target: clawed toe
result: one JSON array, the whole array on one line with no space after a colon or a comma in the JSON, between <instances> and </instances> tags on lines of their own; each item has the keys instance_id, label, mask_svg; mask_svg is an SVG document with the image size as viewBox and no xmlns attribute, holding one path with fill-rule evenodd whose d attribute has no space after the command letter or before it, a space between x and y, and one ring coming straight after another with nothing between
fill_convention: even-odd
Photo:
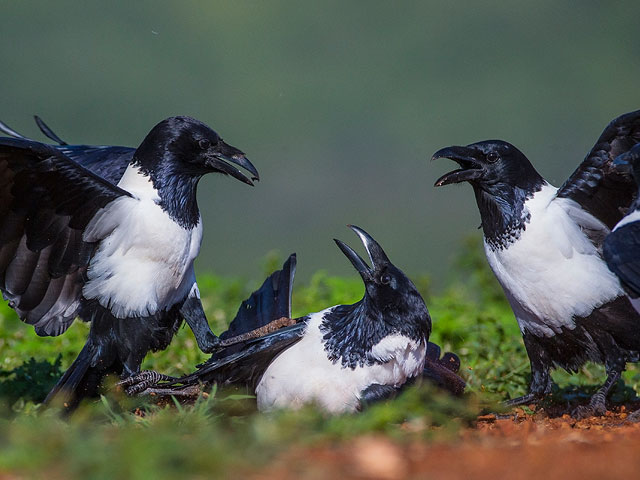
<instances>
[{"instance_id":1,"label":"clawed toe","mask_svg":"<svg viewBox=\"0 0 640 480\"><path fill-rule=\"evenodd\" d=\"M152 371L142 371L137 374L128 377L115 384L119 387L123 388L126 394L130 396L143 395L147 393L146 391L153 387L157 386L158 382L163 381L173 381L175 378Z\"/></svg>"},{"instance_id":2,"label":"clawed toe","mask_svg":"<svg viewBox=\"0 0 640 480\"><path fill-rule=\"evenodd\" d=\"M640 422L640 409L639 409L628 415L626 418L627 421L633 422L635 423Z\"/></svg>"},{"instance_id":3,"label":"clawed toe","mask_svg":"<svg viewBox=\"0 0 640 480\"><path fill-rule=\"evenodd\" d=\"M522 405L526 405L532 403L537 403L542 397L542 395L535 393L529 393L529 394L519 397L504 401L503 404L507 407L513 407Z\"/></svg>"},{"instance_id":4,"label":"clawed toe","mask_svg":"<svg viewBox=\"0 0 640 480\"><path fill-rule=\"evenodd\" d=\"M572 410L571 415L575 420L582 420L594 416L595 414L593 407L586 405L581 405Z\"/></svg>"},{"instance_id":5,"label":"clawed toe","mask_svg":"<svg viewBox=\"0 0 640 480\"><path fill-rule=\"evenodd\" d=\"M590 417L597 416L603 416L606 412L606 406L598 403L594 405L581 405L575 408L571 413L572 417L577 420L582 420Z\"/></svg>"}]
</instances>

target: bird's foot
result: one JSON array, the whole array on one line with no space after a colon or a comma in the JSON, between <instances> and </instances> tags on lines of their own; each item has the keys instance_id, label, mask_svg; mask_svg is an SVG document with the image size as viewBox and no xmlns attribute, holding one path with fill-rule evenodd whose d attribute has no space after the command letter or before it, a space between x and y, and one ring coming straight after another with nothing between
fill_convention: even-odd
<instances>
[{"instance_id":1,"label":"bird's foot","mask_svg":"<svg viewBox=\"0 0 640 480\"><path fill-rule=\"evenodd\" d=\"M640 409L638 409L633 412L626 417L626 420L631 422L636 423L640 422Z\"/></svg>"},{"instance_id":2,"label":"bird's foot","mask_svg":"<svg viewBox=\"0 0 640 480\"><path fill-rule=\"evenodd\" d=\"M173 396L174 397L183 397L192 398L197 397L203 392L200 385L188 385L190 386L182 387L179 386L175 387L146 388L140 395L153 395L163 397Z\"/></svg>"},{"instance_id":3,"label":"bird's foot","mask_svg":"<svg viewBox=\"0 0 640 480\"><path fill-rule=\"evenodd\" d=\"M605 415L606 411L606 405L605 396L597 392L591 399L588 405L582 405L578 406L571 412L571 416L576 419L579 420L585 419L594 416L601 416Z\"/></svg>"},{"instance_id":4,"label":"bird's foot","mask_svg":"<svg viewBox=\"0 0 640 480\"><path fill-rule=\"evenodd\" d=\"M125 378L116 384L119 387L123 388L126 394L130 396L144 394L148 394L147 390L158 385L157 384L162 381L176 381L177 378L155 372L156 371L146 370L148 371L143 371Z\"/></svg>"},{"instance_id":5,"label":"bird's foot","mask_svg":"<svg viewBox=\"0 0 640 480\"><path fill-rule=\"evenodd\" d=\"M523 405L527 405L532 403L536 403L543 398L543 394L531 392L526 395L505 401L504 405L508 407L513 407Z\"/></svg>"}]
</instances>

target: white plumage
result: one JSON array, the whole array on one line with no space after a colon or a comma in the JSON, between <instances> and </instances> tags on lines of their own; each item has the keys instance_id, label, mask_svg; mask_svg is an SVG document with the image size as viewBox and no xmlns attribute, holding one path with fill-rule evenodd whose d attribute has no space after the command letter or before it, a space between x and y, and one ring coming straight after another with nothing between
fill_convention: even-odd
<instances>
[{"instance_id":1,"label":"white plumage","mask_svg":"<svg viewBox=\"0 0 640 480\"><path fill-rule=\"evenodd\" d=\"M138 168L129 165L118 186L131 193L134 197L121 197L110 203L96 214L87 227L83 239L89 242L100 241L100 245L89 265L87 274L88 280L83 288L83 296L88 299L96 299L104 308L109 308L114 316L121 318L137 316L149 316L186 298L195 281L193 262L199 252L202 236L202 224L200 220L194 229L184 229L178 224L158 205L159 197L149 177L141 173Z\"/></svg>"},{"instance_id":2,"label":"white plumage","mask_svg":"<svg viewBox=\"0 0 640 480\"><path fill-rule=\"evenodd\" d=\"M379 384L399 386L405 383L407 379L418 375L424 367L427 341L417 342L398 334L387 336L372 348L371 356L385 363L351 369L343 367L340 361L333 362L327 358L320 326L324 318L334 307L311 315L302 339L276 357L265 371L256 389L258 408L263 411L279 408L298 408L307 403L315 402L323 409L332 413L353 412L358 408L361 392L372 384Z\"/></svg>"},{"instance_id":3,"label":"white plumage","mask_svg":"<svg viewBox=\"0 0 640 480\"><path fill-rule=\"evenodd\" d=\"M523 215L530 214L530 220L519 239L502 249L493 249L485 240L485 250L488 262L505 291L522 331L527 330L535 335L548 337L560 332L560 327L575 328L574 317L588 316L594 309L622 294L622 289L616 276L608 269L599 252L585 232L599 231L604 236L607 227L570 199L556 198L557 189L547 183L536 194L524 203Z\"/></svg>"}]
</instances>

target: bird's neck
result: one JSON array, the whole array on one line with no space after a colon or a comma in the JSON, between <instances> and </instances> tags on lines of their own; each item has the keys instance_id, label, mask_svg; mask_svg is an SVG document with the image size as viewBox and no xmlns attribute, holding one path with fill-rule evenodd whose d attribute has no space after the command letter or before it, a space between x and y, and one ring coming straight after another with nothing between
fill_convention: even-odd
<instances>
[{"instance_id":1,"label":"bird's neck","mask_svg":"<svg viewBox=\"0 0 640 480\"><path fill-rule=\"evenodd\" d=\"M335 307L324 316L320 328L323 335L324 348L329 359L335 363L340 362L343 368L353 369L377 363L376 359L372 358L370 354L374 346L387 336L396 333L418 341L425 339L429 336L429 329L424 322L420 323L405 315L397 322L389 312L383 313L374 307L366 294L362 300L352 305L340 305Z\"/></svg>"},{"instance_id":2,"label":"bird's neck","mask_svg":"<svg viewBox=\"0 0 640 480\"><path fill-rule=\"evenodd\" d=\"M135 155L130 167L137 169L140 174L148 176L159 198L155 201L173 220L185 229L195 228L200 220L200 214L197 202L197 186L201 176L186 174L177 170L174 163L158 161L153 165L140 161Z\"/></svg>"},{"instance_id":3,"label":"bird's neck","mask_svg":"<svg viewBox=\"0 0 640 480\"><path fill-rule=\"evenodd\" d=\"M481 218L481 224L485 240L493 249L504 249L519 238L521 233L525 228L530 219L530 215L525 206L525 202L541 189L542 184L533 189L529 188L525 189L510 186L496 187L491 191L475 186L474 191Z\"/></svg>"}]
</instances>

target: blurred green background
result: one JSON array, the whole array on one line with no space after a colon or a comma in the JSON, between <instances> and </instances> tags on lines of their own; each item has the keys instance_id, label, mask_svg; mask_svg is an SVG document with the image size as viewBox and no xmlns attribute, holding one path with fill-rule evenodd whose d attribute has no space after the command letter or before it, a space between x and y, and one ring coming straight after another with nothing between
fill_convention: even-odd
<instances>
[{"instance_id":1,"label":"blurred green background","mask_svg":"<svg viewBox=\"0 0 640 480\"><path fill-rule=\"evenodd\" d=\"M320 267L339 275L354 273L331 240L334 236L358 244L344 225L350 222L364 227L380 241L393 261L410 274L430 272L443 286L453 250L480 224L470 187L432 188L434 180L452 167L446 161L430 164L429 157L438 147L500 137L518 145L549 180L558 185L568 176L614 116L640 107L640 39L637 26L640 2L503 1L467 2L406 1L302 2L283 0L265 2L179 2L157 1L117 2L2 2L0 20L0 118L19 131L40 138L30 115L40 114L62 138L72 143L137 145L156 122L170 115L185 114L204 120L232 144L244 150L260 171L263 180L252 189L236 181L211 176L202 181L199 196L205 222L205 239L197 270L255 278L263 274L261 261L269 251L298 252L300 278L307 279Z\"/></svg>"}]
</instances>

